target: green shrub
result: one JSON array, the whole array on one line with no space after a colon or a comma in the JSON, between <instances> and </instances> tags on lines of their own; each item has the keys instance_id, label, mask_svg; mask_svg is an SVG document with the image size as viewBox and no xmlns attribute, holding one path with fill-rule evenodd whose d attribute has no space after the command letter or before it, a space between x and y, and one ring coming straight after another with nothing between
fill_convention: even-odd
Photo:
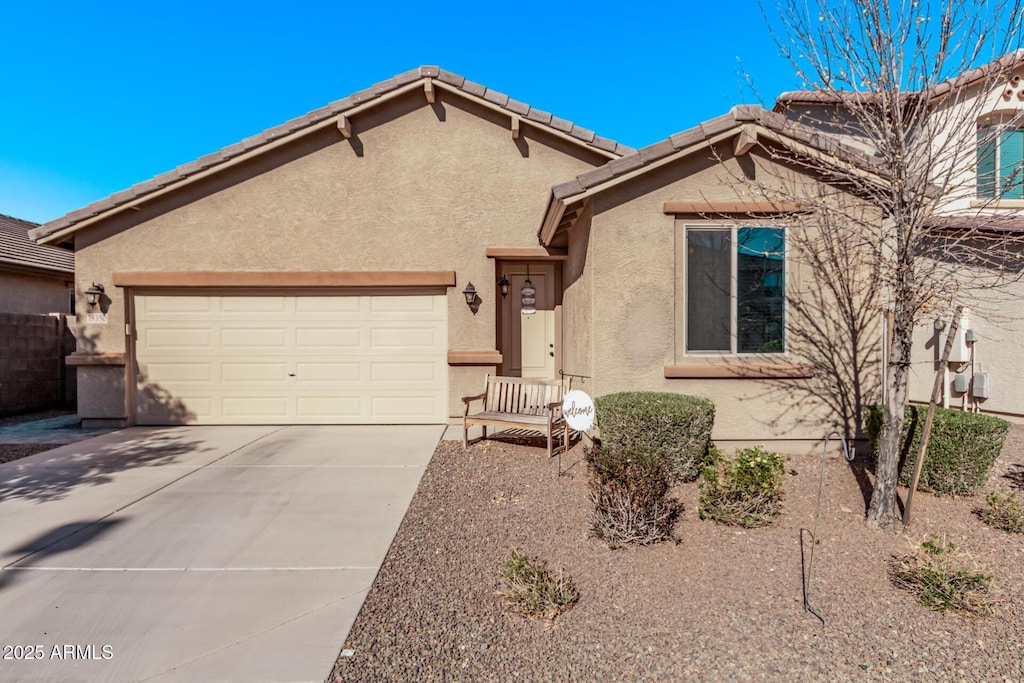
<instances>
[{"instance_id":1,"label":"green shrub","mask_svg":"<svg viewBox=\"0 0 1024 683\"><path fill-rule=\"evenodd\" d=\"M502 594L507 604L516 611L527 616L539 616L552 621L578 601L579 594L572 581L559 572L557 578L552 574L545 564L531 559L528 555L518 549L513 549L506 560L503 570Z\"/></svg>"},{"instance_id":2,"label":"green shrub","mask_svg":"<svg viewBox=\"0 0 1024 683\"><path fill-rule=\"evenodd\" d=\"M783 478L785 471L785 459L779 454L767 452L760 447L738 450L735 460L727 461L719 450L713 448L709 463L703 470L699 496L699 516L703 519L710 519L726 524L750 528L769 525L781 511L781 503L784 495Z\"/></svg>"},{"instance_id":3,"label":"green shrub","mask_svg":"<svg viewBox=\"0 0 1024 683\"><path fill-rule=\"evenodd\" d=\"M985 523L993 527L1012 533L1024 533L1024 503L1018 500L1013 493L1007 494L992 492L987 495L985 499L988 507L979 511L978 514Z\"/></svg>"},{"instance_id":4,"label":"green shrub","mask_svg":"<svg viewBox=\"0 0 1024 683\"><path fill-rule=\"evenodd\" d=\"M985 485L990 470L1001 450L1009 425L1006 421L993 416L976 414L958 410L937 408L919 483L919 489L939 494L972 495ZM927 413L927 406L907 406L900 450L900 485L909 486L913 475L913 469ZM873 454L877 460L884 410L881 406L873 406L868 409L866 424Z\"/></svg>"},{"instance_id":5,"label":"green shrub","mask_svg":"<svg viewBox=\"0 0 1024 683\"><path fill-rule=\"evenodd\" d=\"M589 473L590 498L593 505L591 524L592 532L614 548L621 544L636 544L645 545L672 538L672 529L680 510L678 502L670 496L672 475L664 458L644 453L634 453L604 445L588 449L586 455Z\"/></svg>"},{"instance_id":6,"label":"green shrub","mask_svg":"<svg viewBox=\"0 0 1024 683\"><path fill-rule=\"evenodd\" d=\"M627 392L598 397L595 402L596 414L603 445L629 453L644 453L656 458L664 458L675 481L694 481L699 475L711 442L711 433L714 421L714 404L705 399L677 394L647 392Z\"/></svg>"},{"instance_id":7,"label":"green shrub","mask_svg":"<svg viewBox=\"0 0 1024 683\"><path fill-rule=\"evenodd\" d=\"M961 554L955 553L955 546L942 538L930 536L910 554L894 557L890 565L890 578L896 586L914 594L922 605L941 612L949 610L962 611L978 614L986 614L991 612L995 602L991 594L992 576L966 565L966 558Z\"/></svg>"}]
</instances>

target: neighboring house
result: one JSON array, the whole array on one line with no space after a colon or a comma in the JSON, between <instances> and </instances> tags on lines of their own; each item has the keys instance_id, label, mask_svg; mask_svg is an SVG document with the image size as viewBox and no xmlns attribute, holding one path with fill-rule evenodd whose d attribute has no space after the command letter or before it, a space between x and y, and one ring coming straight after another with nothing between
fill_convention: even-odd
<instances>
[{"instance_id":1,"label":"neighboring house","mask_svg":"<svg viewBox=\"0 0 1024 683\"><path fill-rule=\"evenodd\" d=\"M38 314L59 313L64 314L71 313L74 297L74 253L68 249L37 244L28 237L29 230L39 227L38 224L0 214L0 312Z\"/></svg>"},{"instance_id":2,"label":"neighboring house","mask_svg":"<svg viewBox=\"0 0 1024 683\"><path fill-rule=\"evenodd\" d=\"M764 199L743 186L742 177L784 178L811 191L822 183L795 160L806 154L837 156L865 175L876 174L875 162L854 139L845 144L774 113L746 105L637 152L436 67L420 67L53 221L32 232L42 243L74 243L80 296L93 282L105 288L100 302L90 307L80 297L78 311L93 313L69 362L79 367L79 412L87 425L207 423L445 423L462 414L461 396L479 393L486 373L533 376L579 375L594 396L630 389L705 395L716 403L716 441L815 444L835 421L832 407L798 387L816 372L788 331L786 298L814 288L813 274L791 256L787 217L801 207ZM520 314L527 279L536 291L537 315Z\"/></svg>"},{"instance_id":3,"label":"neighboring house","mask_svg":"<svg viewBox=\"0 0 1024 683\"><path fill-rule=\"evenodd\" d=\"M0 214L0 321L4 325L0 331L0 415L21 413L75 402L74 372L65 367L64 358L75 346L75 341L67 326L67 314L74 311L74 253L61 247L40 245L29 239L28 232L39 225Z\"/></svg>"},{"instance_id":4,"label":"neighboring house","mask_svg":"<svg viewBox=\"0 0 1024 683\"><path fill-rule=\"evenodd\" d=\"M1017 51L923 92L938 137L962 136L961 154L937 157L936 178L951 170L936 229L975 231L989 239L1020 244L1024 234L1024 50ZM963 320L953 351L942 397L946 406L974 408L1018 421L1024 419L1024 370L1019 357L1024 344L1024 282L1018 281L988 291L982 284L991 281L991 270L962 262L956 266L967 275L959 278L971 285L957 296L959 303L973 305ZM815 92L793 92L780 95L773 110L789 119L837 134L845 143L871 150L848 124L843 101ZM915 334L910 393L911 402L928 403L946 334L936 330L933 321L949 312L939 312L928 318ZM1024 251L1018 247L1014 261L1003 265L1019 279L1024 277ZM962 122L964 111L976 117L974 129L949 131L950 121ZM970 380L977 374L984 374L988 381L975 392Z\"/></svg>"}]
</instances>

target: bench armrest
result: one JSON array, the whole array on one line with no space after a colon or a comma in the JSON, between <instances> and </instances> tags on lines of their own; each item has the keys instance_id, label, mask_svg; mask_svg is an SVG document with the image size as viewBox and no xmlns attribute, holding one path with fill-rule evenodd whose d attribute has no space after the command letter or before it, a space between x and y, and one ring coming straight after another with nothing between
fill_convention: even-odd
<instances>
[{"instance_id":1,"label":"bench armrest","mask_svg":"<svg viewBox=\"0 0 1024 683\"><path fill-rule=\"evenodd\" d=\"M469 407L471 402L477 400L482 400L486 398L486 392L477 395L464 397L461 399L464 404L463 417L468 416Z\"/></svg>"},{"instance_id":2,"label":"bench armrest","mask_svg":"<svg viewBox=\"0 0 1024 683\"><path fill-rule=\"evenodd\" d=\"M548 410L554 410L560 408L562 405L562 401L558 401L556 402L552 402L547 405Z\"/></svg>"}]
</instances>

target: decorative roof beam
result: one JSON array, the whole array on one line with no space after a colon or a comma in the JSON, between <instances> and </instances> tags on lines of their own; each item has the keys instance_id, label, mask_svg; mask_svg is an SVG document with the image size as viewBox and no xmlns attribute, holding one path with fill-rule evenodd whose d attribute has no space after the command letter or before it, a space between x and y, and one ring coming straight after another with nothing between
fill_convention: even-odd
<instances>
[{"instance_id":1,"label":"decorative roof beam","mask_svg":"<svg viewBox=\"0 0 1024 683\"><path fill-rule=\"evenodd\" d=\"M427 78L424 82L423 88L426 99L429 104L434 104L436 100L436 96L433 79Z\"/></svg>"},{"instance_id":2,"label":"decorative roof beam","mask_svg":"<svg viewBox=\"0 0 1024 683\"><path fill-rule=\"evenodd\" d=\"M350 139L352 136L351 120L346 116L342 115L338 117L337 124L338 129L346 139Z\"/></svg>"},{"instance_id":3,"label":"decorative roof beam","mask_svg":"<svg viewBox=\"0 0 1024 683\"><path fill-rule=\"evenodd\" d=\"M734 154L736 157L745 155L756 145L758 140L756 127L745 123L741 128L734 142Z\"/></svg>"},{"instance_id":4,"label":"decorative roof beam","mask_svg":"<svg viewBox=\"0 0 1024 683\"><path fill-rule=\"evenodd\" d=\"M521 117L517 115L513 115L511 118L511 135L514 140L519 138L520 134L520 127Z\"/></svg>"}]
</instances>

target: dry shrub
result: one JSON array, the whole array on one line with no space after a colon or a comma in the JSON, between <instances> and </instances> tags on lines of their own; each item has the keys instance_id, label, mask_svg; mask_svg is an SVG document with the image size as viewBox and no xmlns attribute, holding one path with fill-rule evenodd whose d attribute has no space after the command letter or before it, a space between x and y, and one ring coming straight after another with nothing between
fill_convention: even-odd
<instances>
[{"instance_id":1,"label":"dry shrub","mask_svg":"<svg viewBox=\"0 0 1024 683\"><path fill-rule=\"evenodd\" d=\"M979 516L987 525L1012 533L1024 533L1024 503L1018 500L1015 493L1005 494L994 492L987 494L986 499L987 507L978 511Z\"/></svg>"},{"instance_id":2,"label":"dry shrub","mask_svg":"<svg viewBox=\"0 0 1024 683\"><path fill-rule=\"evenodd\" d=\"M678 502L670 496L672 473L668 463L663 457L604 446L591 448L587 453L590 495L593 506L591 525L593 534L614 548L624 544L648 545L673 538L672 530L681 508Z\"/></svg>"},{"instance_id":3,"label":"dry shrub","mask_svg":"<svg viewBox=\"0 0 1024 683\"><path fill-rule=\"evenodd\" d=\"M955 552L955 546L945 539L932 536L925 540L909 554L894 557L890 565L890 576L894 585L915 595L922 605L941 612L950 610L980 615L991 614L996 602L991 590L992 576L981 571L962 553Z\"/></svg>"},{"instance_id":4,"label":"dry shrub","mask_svg":"<svg viewBox=\"0 0 1024 683\"><path fill-rule=\"evenodd\" d=\"M503 570L502 594L507 604L515 611L526 616L536 616L552 621L578 601L579 594L571 579L563 575L560 569L558 576L553 575L544 563L532 560L527 554L518 549L513 549L506 560Z\"/></svg>"}]
</instances>

